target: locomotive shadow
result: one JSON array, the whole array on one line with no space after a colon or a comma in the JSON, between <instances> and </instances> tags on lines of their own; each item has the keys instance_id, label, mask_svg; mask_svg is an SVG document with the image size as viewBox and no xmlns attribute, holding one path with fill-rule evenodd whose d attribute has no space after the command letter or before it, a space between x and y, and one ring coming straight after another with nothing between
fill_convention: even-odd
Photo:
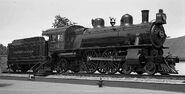
<instances>
[{"instance_id":1,"label":"locomotive shadow","mask_svg":"<svg viewBox=\"0 0 185 94\"><path fill-rule=\"evenodd\" d=\"M0 83L0 87L5 87L13 85L12 84Z\"/></svg>"}]
</instances>

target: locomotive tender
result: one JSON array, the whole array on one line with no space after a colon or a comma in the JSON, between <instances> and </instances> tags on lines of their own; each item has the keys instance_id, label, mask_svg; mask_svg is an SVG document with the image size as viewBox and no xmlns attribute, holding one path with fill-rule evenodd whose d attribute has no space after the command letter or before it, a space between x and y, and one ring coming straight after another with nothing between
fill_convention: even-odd
<instances>
[{"instance_id":1,"label":"locomotive tender","mask_svg":"<svg viewBox=\"0 0 185 94\"><path fill-rule=\"evenodd\" d=\"M138 74L148 73L146 74L152 75L156 73L167 74L176 74L178 73L175 68L175 63L178 63L178 58L170 55L166 57L163 56L163 49L167 49L169 47L164 47L163 45L166 39L166 35L162 24L166 24L166 16L161 9L156 15L156 20L153 22L148 22L149 10L142 10L142 24L133 24L133 19L131 15L127 14L123 15L120 21L120 26L114 26L115 20L111 18L111 26L104 26L104 20L101 18L92 19L93 28L87 28L78 25L68 26L58 28L54 28L43 31L42 35L47 37L50 39L46 41L43 37L37 37L15 40L8 45L9 50L8 59L8 67L15 71L19 69L24 72L36 66L49 65L51 70L55 70L60 73L64 73L70 70L75 73L82 71L89 73L94 73L97 71L103 74L114 74L118 72L122 74L130 74L131 72L135 72Z\"/></svg>"}]
</instances>

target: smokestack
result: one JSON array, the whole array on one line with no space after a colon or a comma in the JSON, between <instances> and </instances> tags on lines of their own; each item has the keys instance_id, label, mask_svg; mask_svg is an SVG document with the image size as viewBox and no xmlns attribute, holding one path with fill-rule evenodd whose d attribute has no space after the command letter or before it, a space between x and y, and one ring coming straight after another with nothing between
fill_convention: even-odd
<instances>
[{"instance_id":1,"label":"smokestack","mask_svg":"<svg viewBox=\"0 0 185 94\"><path fill-rule=\"evenodd\" d=\"M140 11L142 12L142 23L148 23L149 15L149 10L144 10Z\"/></svg>"}]
</instances>

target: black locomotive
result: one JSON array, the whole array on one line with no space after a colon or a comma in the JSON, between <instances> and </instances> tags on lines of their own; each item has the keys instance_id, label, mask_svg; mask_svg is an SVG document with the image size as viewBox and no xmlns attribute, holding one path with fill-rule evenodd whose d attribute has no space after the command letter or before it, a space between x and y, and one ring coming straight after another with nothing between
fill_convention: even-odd
<instances>
[{"instance_id":1,"label":"black locomotive","mask_svg":"<svg viewBox=\"0 0 185 94\"><path fill-rule=\"evenodd\" d=\"M176 74L178 73L175 68L175 63L178 63L178 58L170 55L166 57L163 56L163 49L169 48L163 46L167 36L163 27L163 24L166 24L166 16L161 9L156 15L156 20L152 22L148 22L149 10L142 10L142 24L133 24L133 19L131 15L127 14L123 15L120 21L120 26L114 26L115 20L111 18L111 26L104 26L104 20L101 18L92 19L93 28L86 28L82 26L76 25L50 29L43 31L42 35L49 38L46 42L43 37L37 37L15 40L8 45L9 50L8 59L8 65L13 71L20 70L25 72L31 68L38 67L35 69L45 66L49 67L52 71L54 70L60 73L68 72L69 70L76 73L80 72L93 73L97 71L103 74L114 74L118 72L122 74L130 74L131 72L135 72L139 74L148 73L146 74L152 75L156 73L167 74Z\"/></svg>"}]
</instances>

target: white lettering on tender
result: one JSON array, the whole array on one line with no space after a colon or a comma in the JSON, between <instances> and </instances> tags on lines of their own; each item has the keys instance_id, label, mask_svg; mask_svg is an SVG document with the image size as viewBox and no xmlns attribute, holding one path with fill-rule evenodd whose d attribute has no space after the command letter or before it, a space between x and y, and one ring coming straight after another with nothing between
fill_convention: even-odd
<instances>
[{"instance_id":1,"label":"white lettering on tender","mask_svg":"<svg viewBox=\"0 0 185 94\"><path fill-rule=\"evenodd\" d=\"M33 50L29 50L27 51L16 51L12 53L17 54L26 54L24 53L30 54L34 52Z\"/></svg>"}]
</instances>

